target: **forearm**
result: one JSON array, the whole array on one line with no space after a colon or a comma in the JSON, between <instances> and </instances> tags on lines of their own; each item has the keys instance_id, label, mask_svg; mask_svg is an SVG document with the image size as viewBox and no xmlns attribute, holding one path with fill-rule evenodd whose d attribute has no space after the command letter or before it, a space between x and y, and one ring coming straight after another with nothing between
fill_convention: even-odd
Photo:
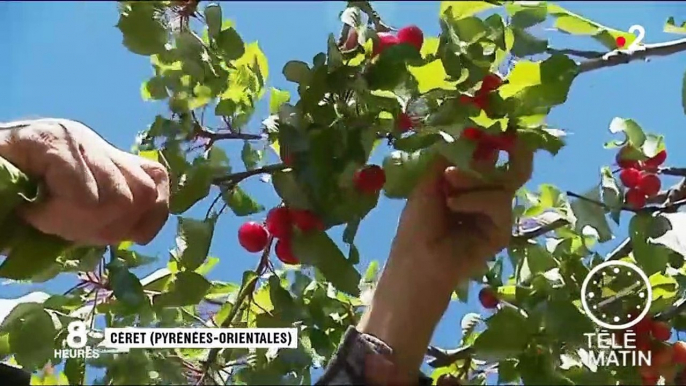
<instances>
[{"instance_id":1,"label":"forearm","mask_svg":"<svg viewBox=\"0 0 686 386\"><path fill-rule=\"evenodd\" d=\"M419 369L435 328L448 307L453 289L453 285L437 279L421 264L422 259L417 256L400 256L396 253L390 257L378 283L371 303L357 327L358 331L375 336L388 345L393 351L393 361L402 372L406 374L408 383L415 383L419 373Z\"/></svg>"}]
</instances>

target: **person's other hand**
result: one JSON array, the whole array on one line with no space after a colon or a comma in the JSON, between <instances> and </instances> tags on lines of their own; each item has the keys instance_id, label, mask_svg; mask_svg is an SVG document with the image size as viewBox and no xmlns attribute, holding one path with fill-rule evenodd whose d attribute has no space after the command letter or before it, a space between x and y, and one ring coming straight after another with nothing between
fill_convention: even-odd
<instances>
[{"instance_id":1,"label":"person's other hand","mask_svg":"<svg viewBox=\"0 0 686 386\"><path fill-rule=\"evenodd\" d=\"M31 177L43 182L47 192L47 198L41 202L22 206L18 211L19 216L40 231L84 245L108 245L127 240L146 245L154 238L168 218L169 190L169 179L167 171L161 164L121 151L107 142L91 129L80 122L58 119L40 119L0 125L0 155Z\"/></svg>"},{"instance_id":2,"label":"person's other hand","mask_svg":"<svg viewBox=\"0 0 686 386\"><path fill-rule=\"evenodd\" d=\"M495 178L482 179L450 165L442 157L435 162L409 198L401 216L391 256L400 255L403 259L416 260L411 265L422 269L422 273L430 275L451 285L456 285L459 281L469 277L491 257L508 245L512 230L512 206L515 193L531 177L533 165L533 154L522 141L517 141L509 155L509 168L505 171L495 169L496 158L475 162L473 168L484 175L490 175Z\"/></svg>"}]
</instances>

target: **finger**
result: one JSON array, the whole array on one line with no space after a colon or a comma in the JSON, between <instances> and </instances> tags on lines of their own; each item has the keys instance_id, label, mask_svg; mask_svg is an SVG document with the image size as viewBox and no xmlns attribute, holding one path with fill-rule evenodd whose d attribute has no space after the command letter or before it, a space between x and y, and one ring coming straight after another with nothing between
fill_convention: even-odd
<instances>
[{"instance_id":1,"label":"finger","mask_svg":"<svg viewBox=\"0 0 686 386\"><path fill-rule=\"evenodd\" d=\"M104 239L114 242L119 242L130 238L135 227L145 213L154 205L158 195L155 183L151 177L142 169L138 158L127 153L120 152L119 156L112 159L112 160L124 177L131 192L133 201L129 210L121 213L119 217L106 226L100 236Z\"/></svg>"},{"instance_id":2,"label":"finger","mask_svg":"<svg viewBox=\"0 0 686 386\"><path fill-rule=\"evenodd\" d=\"M446 205L453 213L462 214L481 215L480 224L473 224L483 228L492 227L492 229L484 232L492 239L491 241L499 243L506 242L505 237L509 238L510 232L512 225L512 195L508 192L502 190L492 191L470 192L446 198Z\"/></svg>"},{"instance_id":3,"label":"finger","mask_svg":"<svg viewBox=\"0 0 686 386\"><path fill-rule=\"evenodd\" d=\"M80 150L75 146L70 146L67 148L51 150L45 153L45 170L44 181L50 194L80 203L87 206L96 206L99 200L98 185L96 180L87 165Z\"/></svg>"},{"instance_id":4,"label":"finger","mask_svg":"<svg viewBox=\"0 0 686 386\"><path fill-rule=\"evenodd\" d=\"M62 198L50 197L46 200L41 202L24 205L18 208L17 213L22 219L35 228L44 233L58 236L66 240L75 242L86 245L108 245L106 241L99 238L96 234L101 223L96 211L91 208L82 206L78 202L68 201Z\"/></svg>"},{"instance_id":5,"label":"finger","mask_svg":"<svg viewBox=\"0 0 686 386\"><path fill-rule=\"evenodd\" d=\"M417 185L410 196L410 202L420 198L425 199L430 199L434 197L438 197L442 191L442 175L446 168L450 166L450 164L443 156L436 156L430 163Z\"/></svg>"},{"instance_id":6,"label":"finger","mask_svg":"<svg viewBox=\"0 0 686 386\"><path fill-rule=\"evenodd\" d=\"M133 196L124 176L112 160L109 154L105 154L96 152L88 152L83 154L86 162L98 185L98 190L99 204L95 210L101 222L99 227L105 235L107 232L104 227L131 209L133 204Z\"/></svg>"},{"instance_id":7,"label":"finger","mask_svg":"<svg viewBox=\"0 0 686 386\"><path fill-rule=\"evenodd\" d=\"M146 159L140 158L141 167L145 172L153 181L155 185L157 194L155 202L141 217L139 221L132 230L129 238L138 244L145 245L149 243L157 234L167 221L169 214L169 207L170 191L169 176L166 169L161 164Z\"/></svg>"},{"instance_id":8,"label":"finger","mask_svg":"<svg viewBox=\"0 0 686 386\"><path fill-rule=\"evenodd\" d=\"M531 177L533 172L534 152L530 148L526 142L520 139L516 139L512 151L509 152L509 166L506 179L507 179L506 183L511 190L515 191L525 184Z\"/></svg>"}]
</instances>

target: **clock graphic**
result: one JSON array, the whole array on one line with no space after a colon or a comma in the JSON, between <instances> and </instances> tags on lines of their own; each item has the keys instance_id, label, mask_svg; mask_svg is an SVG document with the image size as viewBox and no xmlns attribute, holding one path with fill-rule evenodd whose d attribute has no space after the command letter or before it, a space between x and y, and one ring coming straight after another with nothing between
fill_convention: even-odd
<instances>
[{"instance_id":1,"label":"clock graphic","mask_svg":"<svg viewBox=\"0 0 686 386\"><path fill-rule=\"evenodd\" d=\"M581 289L581 300L583 308L588 317L597 325L609 330L616 330L627 329L635 325L649 313L652 300L652 290L649 279L645 273L636 265L623 261L607 261L598 265L591 270L584 280Z\"/></svg>"}]
</instances>

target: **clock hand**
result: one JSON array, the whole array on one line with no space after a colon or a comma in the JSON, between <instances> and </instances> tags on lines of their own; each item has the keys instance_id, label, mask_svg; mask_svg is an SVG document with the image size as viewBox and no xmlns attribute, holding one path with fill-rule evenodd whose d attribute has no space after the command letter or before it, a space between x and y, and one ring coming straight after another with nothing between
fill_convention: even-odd
<instances>
[{"instance_id":1,"label":"clock hand","mask_svg":"<svg viewBox=\"0 0 686 386\"><path fill-rule=\"evenodd\" d=\"M623 297L631 293L635 288L639 287L642 283L639 282L619 292L615 295L605 300L601 301L597 306L602 307L608 304L613 302L618 299Z\"/></svg>"}]
</instances>

